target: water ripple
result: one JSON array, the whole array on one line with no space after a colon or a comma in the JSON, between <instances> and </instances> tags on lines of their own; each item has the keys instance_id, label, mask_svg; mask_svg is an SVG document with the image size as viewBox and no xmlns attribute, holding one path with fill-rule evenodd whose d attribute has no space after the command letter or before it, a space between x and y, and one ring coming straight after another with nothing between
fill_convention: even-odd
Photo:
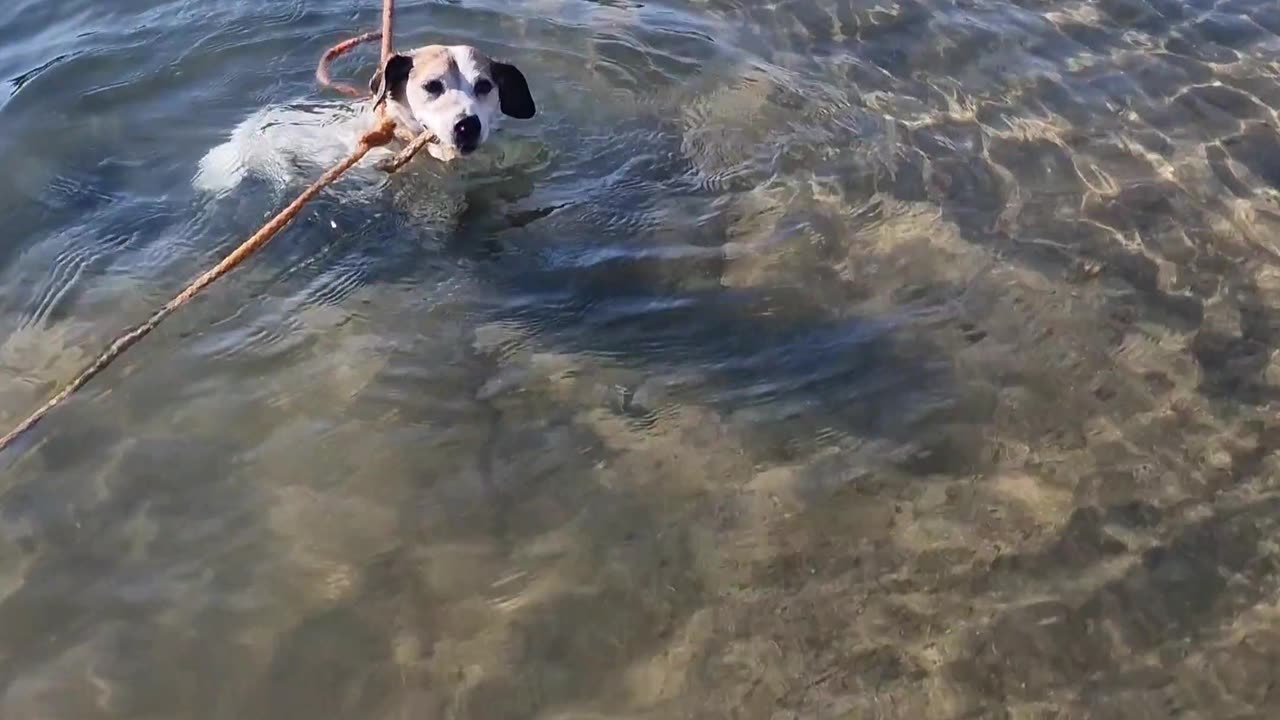
<instances>
[{"instance_id":1,"label":"water ripple","mask_svg":"<svg viewBox=\"0 0 1280 720\"><path fill-rule=\"evenodd\" d=\"M0 717L709 717L1274 716L1276 569L1274 487L1280 399L1280 11L1271 0L538 0L398 3L398 43L469 42L523 69L541 109L533 121L509 121L474 162L448 170L426 160L389 179L366 164L326 192L265 250L170 320L47 422L0 476ZM144 317L352 146L356 111L313 88L314 58L336 40L377 26L377 3L346 0L13 1L0 8L0 72L12 89L0 103L0 215L0 421L14 422L122 329ZM376 50L366 46L338 65L342 77L367 78Z\"/></svg>"}]
</instances>

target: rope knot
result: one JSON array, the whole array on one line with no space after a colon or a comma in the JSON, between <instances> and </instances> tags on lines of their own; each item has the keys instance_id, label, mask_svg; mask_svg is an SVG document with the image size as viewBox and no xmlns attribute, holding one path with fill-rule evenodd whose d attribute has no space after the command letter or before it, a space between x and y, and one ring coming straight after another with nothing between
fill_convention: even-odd
<instances>
[{"instance_id":1,"label":"rope knot","mask_svg":"<svg viewBox=\"0 0 1280 720\"><path fill-rule=\"evenodd\" d=\"M377 125L370 129L361 137L360 142L361 147L367 150L375 147L379 147L390 143L395 137L395 131L396 125L394 120L384 115L379 115L379 121Z\"/></svg>"}]
</instances>

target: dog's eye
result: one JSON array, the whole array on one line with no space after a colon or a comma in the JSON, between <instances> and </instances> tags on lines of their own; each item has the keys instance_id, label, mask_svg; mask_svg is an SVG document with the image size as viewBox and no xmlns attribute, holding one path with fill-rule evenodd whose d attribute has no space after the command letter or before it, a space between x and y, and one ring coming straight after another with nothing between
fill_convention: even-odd
<instances>
[{"instance_id":1,"label":"dog's eye","mask_svg":"<svg viewBox=\"0 0 1280 720\"><path fill-rule=\"evenodd\" d=\"M477 95L486 95L493 90L493 86L492 82L486 79L480 79L475 83L474 90Z\"/></svg>"},{"instance_id":2,"label":"dog's eye","mask_svg":"<svg viewBox=\"0 0 1280 720\"><path fill-rule=\"evenodd\" d=\"M425 91L430 95L440 95L444 90L443 83L438 80L433 80L426 83L424 86Z\"/></svg>"}]
</instances>

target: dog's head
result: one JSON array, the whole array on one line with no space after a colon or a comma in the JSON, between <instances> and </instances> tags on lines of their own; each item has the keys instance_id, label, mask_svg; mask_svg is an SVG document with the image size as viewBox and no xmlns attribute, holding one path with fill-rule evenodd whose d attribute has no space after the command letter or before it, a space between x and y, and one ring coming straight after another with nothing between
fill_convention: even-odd
<instances>
[{"instance_id":1,"label":"dog's head","mask_svg":"<svg viewBox=\"0 0 1280 720\"><path fill-rule=\"evenodd\" d=\"M439 159L448 160L473 152L488 138L500 113L523 120L533 117L537 111L525 77L515 66L492 60L473 47L431 45L403 54L394 54L370 82L370 88L377 100L385 100L388 112L398 121L416 133L429 129L438 140L428 146L429 151Z\"/></svg>"}]
</instances>

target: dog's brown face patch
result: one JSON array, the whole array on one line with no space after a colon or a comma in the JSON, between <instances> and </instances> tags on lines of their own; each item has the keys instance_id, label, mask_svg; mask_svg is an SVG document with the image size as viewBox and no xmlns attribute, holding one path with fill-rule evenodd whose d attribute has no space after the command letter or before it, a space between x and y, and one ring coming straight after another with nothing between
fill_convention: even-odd
<instances>
[{"instance_id":1,"label":"dog's brown face patch","mask_svg":"<svg viewBox=\"0 0 1280 720\"><path fill-rule=\"evenodd\" d=\"M423 86L430 81L437 81L447 84L450 77L457 74L458 66L449 50L442 46L429 46L413 52L411 56L413 63L409 81Z\"/></svg>"}]
</instances>

